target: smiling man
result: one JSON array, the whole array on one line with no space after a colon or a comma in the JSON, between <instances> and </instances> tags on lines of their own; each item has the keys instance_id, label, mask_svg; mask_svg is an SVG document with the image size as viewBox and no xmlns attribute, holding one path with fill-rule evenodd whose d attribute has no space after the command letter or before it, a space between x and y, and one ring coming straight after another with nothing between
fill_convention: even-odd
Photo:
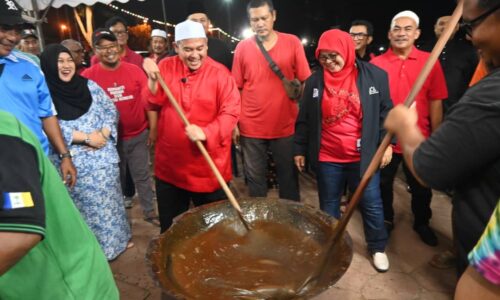
<instances>
[{"instance_id":1,"label":"smiling man","mask_svg":"<svg viewBox=\"0 0 500 300\"><path fill-rule=\"evenodd\" d=\"M356 54L357 58L365 61L369 61L376 56L368 51L368 46L372 43L373 39L373 30L374 32L373 26L370 21L364 20L356 20L351 23L351 28L350 26L349 32L354 42L355 46Z\"/></svg>"},{"instance_id":2,"label":"smiling man","mask_svg":"<svg viewBox=\"0 0 500 300\"><path fill-rule=\"evenodd\" d=\"M110 30L102 28L94 31L92 39L94 50L99 59L99 63L94 65L82 72L82 76L91 79L104 89L116 106L120 116L118 127L119 133L118 148L120 159L120 173L122 189L125 189L127 166L136 187L143 211L144 219L152 224L159 225L158 219L154 210L152 185L149 167L149 152L148 145L152 146L156 139L156 132L157 112L150 110L146 111L145 102L142 96L142 88L147 85L147 78L141 68L133 64L120 60L117 38Z\"/></svg>"},{"instance_id":3,"label":"smiling man","mask_svg":"<svg viewBox=\"0 0 500 300\"><path fill-rule=\"evenodd\" d=\"M149 44L150 53L149 57L158 63L159 61L167 55L168 49L168 41L167 32L163 30L159 29L153 29L151 33L150 46Z\"/></svg>"},{"instance_id":4,"label":"smiling man","mask_svg":"<svg viewBox=\"0 0 500 300\"><path fill-rule=\"evenodd\" d=\"M20 40L23 26L26 22L22 17L22 9L13 1L0 1L0 93L2 97L0 104L0 109L10 112L31 130L39 139L45 153L49 154L49 140L53 151L58 153L62 159L61 170L64 180L68 180L69 185L73 186L76 181L76 170L73 165L70 152L68 151L63 138L45 79L39 68L23 54L13 50Z\"/></svg>"},{"instance_id":5,"label":"smiling man","mask_svg":"<svg viewBox=\"0 0 500 300\"><path fill-rule=\"evenodd\" d=\"M273 71L257 44L257 38L262 42L263 46L288 80L298 79L302 83L311 75L302 44L296 36L279 32L273 29L277 14L271 0L251 0L247 6L248 17L255 36L241 41L236 47L233 64L232 72L242 96L242 113L236 137L241 133L241 144L244 156L244 164L250 197L266 197L268 189L266 176L268 156L267 151L271 150L276 167L279 186L279 197L285 199L296 201L300 200L297 171L294 165L293 142L294 126L298 113L298 103L287 95L281 79Z\"/></svg>"},{"instance_id":6,"label":"smiling man","mask_svg":"<svg viewBox=\"0 0 500 300\"><path fill-rule=\"evenodd\" d=\"M104 26L107 30L111 31L116 37L118 45L118 53L121 61L127 62L135 65L141 68L143 61L143 57L132 50L128 47L128 42L129 36L127 23L124 19L119 16L115 16L106 21ZM94 55L91 59L91 65L97 64L99 61L99 55Z\"/></svg>"},{"instance_id":7,"label":"smiling man","mask_svg":"<svg viewBox=\"0 0 500 300\"><path fill-rule=\"evenodd\" d=\"M207 39L202 24L188 20L178 24L175 28L175 40L174 49L178 55L163 59L158 66L150 58L146 59L143 67L149 77L148 87L144 92L151 103L160 106L159 132L155 155L155 170L157 199L162 233L170 227L174 217L188 210L191 199L196 206L227 198L201 153L192 141L202 140L226 182L231 180L231 162L230 157L231 133L237 122L240 112L240 97L234 80L226 67L207 56ZM162 77L179 103L191 125L186 128L157 82L157 75Z\"/></svg>"},{"instance_id":8,"label":"smiling man","mask_svg":"<svg viewBox=\"0 0 500 300\"><path fill-rule=\"evenodd\" d=\"M374 58L371 62L388 72L391 98L395 106L404 102L430 54L419 50L413 45L420 35L419 18L413 11L403 11L393 17L388 35L391 47L386 53ZM415 100L419 127L422 134L427 137L438 128L442 119L442 100L448 97L444 75L439 62L437 62ZM436 246L438 242L435 234L429 225L432 214L430 206L432 195L432 190L421 185L409 171L407 165L403 161L403 167L408 184L411 188L412 210L414 217L414 223L413 228L418 234L424 243L431 246ZM393 201L393 183L398 167L402 161L401 149L398 143L394 148L394 154L391 163L381 171L381 189L384 206L384 216L388 229L392 229L394 220Z\"/></svg>"},{"instance_id":9,"label":"smiling man","mask_svg":"<svg viewBox=\"0 0 500 300\"><path fill-rule=\"evenodd\" d=\"M498 95L500 94L500 0L464 0L464 6L462 27L470 37L474 46L478 49L491 71L487 76L470 88L454 106L440 128L427 139L420 132L416 123L417 119L413 112L401 106L395 107L386 120L386 127L396 134L403 147L404 158L415 175L424 183L434 188L454 188L452 218L455 243L458 253L458 275L466 270L457 287L456 299L497 299L500 292L500 272L498 266L500 259L500 249L498 220L485 228L500 199L500 113L500 103ZM480 241L482 231L486 233ZM497 213L492 219L499 218Z\"/></svg>"}]
</instances>

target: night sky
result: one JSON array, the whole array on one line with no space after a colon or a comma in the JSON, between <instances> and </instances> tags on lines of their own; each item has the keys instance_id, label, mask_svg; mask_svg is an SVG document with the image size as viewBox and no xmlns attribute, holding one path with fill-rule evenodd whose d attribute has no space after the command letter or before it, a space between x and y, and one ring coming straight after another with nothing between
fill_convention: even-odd
<instances>
[{"instance_id":1,"label":"night sky","mask_svg":"<svg viewBox=\"0 0 500 300\"><path fill-rule=\"evenodd\" d=\"M416 12L421 18L422 38L426 39L433 36L433 24L438 17L447 14L451 14L455 6L455 0L417 0L413 1L375 0L370 1L356 0L275 0L274 4L278 14L275 29L311 39L317 38L325 30L331 26L339 25L348 30L350 22L357 18L367 19L375 25L375 39L379 42L385 42L387 32L391 18L401 10L410 9ZM228 4L223 0L204 0L209 16L214 24L235 35L239 36L243 28L249 25L248 24L245 8L247 0L232 0L229 6L231 26L228 26ZM161 0L147 0L143 2L132 0L125 4L115 4L131 11L163 20ZM164 0L166 5L166 14L169 22L177 23L185 19L186 15L187 0Z\"/></svg>"},{"instance_id":2,"label":"night sky","mask_svg":"<svg viewBox=\"0 0 500 300\"><path fill-rule=\"evenodd\" d=\"M351 21L358 18L370 20L375 26L375 41L377 45L387 43L387 33L391 19L397 12L407 9L413 10L420 16L422 33L421 42L433 38L433 25L438 17L444 15L450 15L455 7L455 0L416 0L412 1L378 0L369 1L357 0L275 0L274 4L278 14L275 29L279 31L291 33L311 41L317 39L321 33L332 26L340 25L343 30L348 30ZM248 26L246 11L247 0L233 0L229 4L223 0L203 0L213 24L238 37L244 28ZM136 0L131 0L127 3L112 2L116 5L138 14L154 19L163 20L163 15L161 1L165 2L167 21L173 23L182 22L186 17L188 0L147 0L143 2ZM95 28L101 27L106 19L117 13L105 5L97 4L94 8L94 18ZM57 19L64 20L67 15L72 16L72 12L66 5L59 9L54 9L49 13L49 20L53 20L50 16L54 14ZM124 16L131 25L141 22L140 20L129 16ZM230 11L230 18L227 17Z\"/></svg>"}]
</instances>

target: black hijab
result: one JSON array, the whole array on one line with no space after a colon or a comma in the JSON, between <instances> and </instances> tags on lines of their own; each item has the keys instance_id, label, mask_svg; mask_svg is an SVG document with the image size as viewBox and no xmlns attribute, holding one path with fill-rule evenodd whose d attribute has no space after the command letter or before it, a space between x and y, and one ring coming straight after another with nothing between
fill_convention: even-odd
<instances>
[{"instance_id":1,"label":"black hijab","mask_svg":"<svg viewBox=\"0 0 500 300\"><path fill-rule=\"evenodd\" d=\"M71 56L70 51L65 47L59 44L52 44L47 46L41 55L41 68L45 75L46 81L54 104L57 111L57 118L64 120L73 120L77 119L88 111L92 102L92 97L87 84L89 80L85 78L75 73L75 74L69 82L64 82L59 78L58 69L58 60L60 53L65 52Z\"/></svg>"}]
</instances>

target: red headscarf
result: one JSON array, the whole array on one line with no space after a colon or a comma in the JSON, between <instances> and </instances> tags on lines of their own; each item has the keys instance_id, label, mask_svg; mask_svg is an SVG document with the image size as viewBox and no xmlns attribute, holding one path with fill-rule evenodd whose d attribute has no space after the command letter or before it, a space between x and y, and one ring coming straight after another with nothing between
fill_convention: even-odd
<instances>
[{"instance_id":1,"label":"red headscarf","mask_svg":"<svg viewBox=\"0 0 500 300\"><path fill-rule=\"evenodd\" d=\"M343 68L338 72L333 73L324 68L324 81L325 89L323 95L323 119L326 124L334 124L343 119L349 112L360 113L359 94L356 83L358 71L355 65L355 45L350 35L346 32L336 29L325 31L320 37L315 55L318 59L321 50L335 52L342 57L345 63Z\"/></svg>"}]
</instances>

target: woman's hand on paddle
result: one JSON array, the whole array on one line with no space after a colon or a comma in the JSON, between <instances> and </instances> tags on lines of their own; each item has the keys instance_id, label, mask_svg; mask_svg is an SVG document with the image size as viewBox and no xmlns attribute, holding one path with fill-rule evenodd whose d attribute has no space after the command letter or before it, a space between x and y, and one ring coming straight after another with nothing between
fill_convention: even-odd
<instances>
[{"instance_id":1,"label":"woman's hand on paddle","mask_svg":"<svg viewBox=\"0 0 500 300\"><path fill-rule=\"evenodd\" d=\"M385 151L380 165L380 168L384 168L385 167L389 164L390 164L391 160L392 160L392 156L393 152L392 145L389 145Z\"/></svg>"}]
</instances>

